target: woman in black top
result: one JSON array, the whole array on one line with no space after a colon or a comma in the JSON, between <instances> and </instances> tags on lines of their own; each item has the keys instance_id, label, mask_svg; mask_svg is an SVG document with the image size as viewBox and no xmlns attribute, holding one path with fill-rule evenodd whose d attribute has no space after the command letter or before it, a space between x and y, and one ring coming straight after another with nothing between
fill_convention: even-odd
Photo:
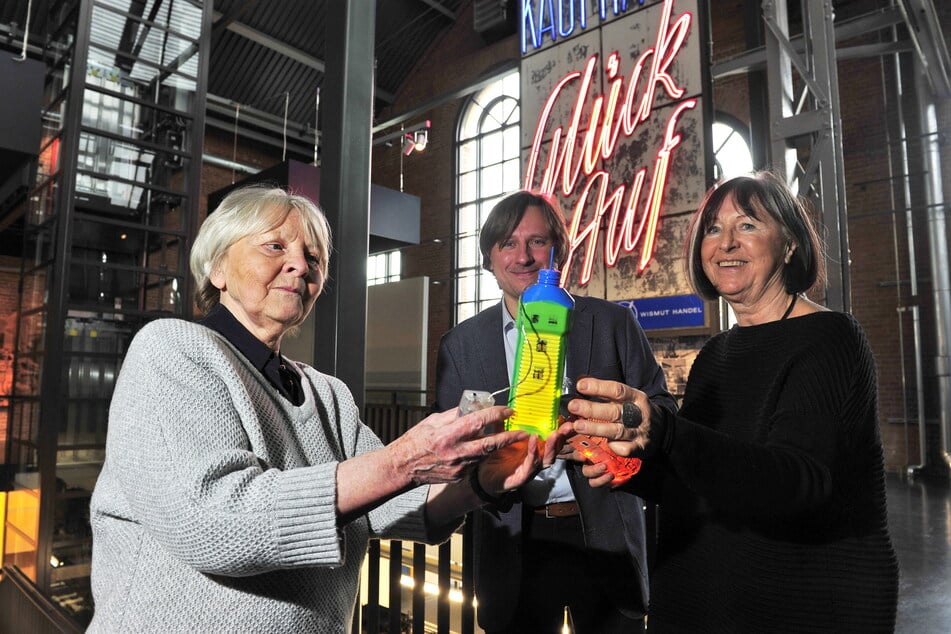
<instances>
[{"instance_id":1,"label":"woman in black top","mask_svg":"<svg viewBox=\"0 0 951 634\"><path fill-rule=\"evenodd\" d=\"M710 191L695 216L687 252L689 277L697 293L708 299L723 297L735 311L738 325L713 337L700 352L692 368L679 414L654 409L644 394L626 385L589 379L578 381L577 390L602 402L576 398L568 408L578 419L559 430L607 436L616 453L644 458L643 470L622 488L659 503L657 558L651 574L650 631L781 631L877 632L894 630L899 569L887 528L883 454L878 421L877 378L873 356L861 327L851 315L829 311L803 296L823 275L819 238L803 206L780 179L766 172L732 179ZM612 478L603 465L586 465L583 470L592 486L610 486Z\"/></svg>"}]
</instances>

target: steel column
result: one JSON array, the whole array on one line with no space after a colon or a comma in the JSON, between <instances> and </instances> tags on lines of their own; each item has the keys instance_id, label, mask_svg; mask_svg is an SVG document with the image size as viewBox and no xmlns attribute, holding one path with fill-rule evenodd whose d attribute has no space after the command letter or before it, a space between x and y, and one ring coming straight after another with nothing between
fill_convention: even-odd
<instances>
[{"instance_id":1,"label":"steel column","mask_svg":"<svg viewBox=\"0 0 951 634\"><path fill-rule=\"evenodd\" d=\"M940 444L939 455L946 468L951 468L951 454L949 448L951 429L951 274L949 270L947 207L943 192L943 182L940 131L938 126L935 100L926 71L917 59L915 80L922 138L922 162L925 174L925 196L930 268L935 317L935 377L938 385L940 414Z\"/></svg>"},{"instance_id":2,"label":"steel column","mask_svg":"<svg viewBox=\"0 0 951 634\"><path fill-rule=\"evenodd\" d=\"M315 366L323 372L337 376L350 388L361 412L365 400L366 272L369 237L369 216L375 10L376 2L366 1L360 2L328 2L326 30L327 48L327 71L321 93L323 111L320 202L327 215L333 234L334 249L330 259L329 278L316 306Z\"/></svg>"},{"instance_id":3,"label":"steel column","mask_svg":"<svg viewBox=\"0 0 951 634\"><path fill-rule=\"evenodd\" d=\"M809 198L820 212L825 231L827 272L826 305L835 310L850 311L849 256L845 186L832 5L828 0L821 2L802 1L803 39L807 44L801 56L789 38L787 0L763 0L771 130L771 165L803 196ZM803 92L795 95L793 77L795 70ZM801 146L809 160L804 165L796 148Z\"/></svg>"}]
</instances>

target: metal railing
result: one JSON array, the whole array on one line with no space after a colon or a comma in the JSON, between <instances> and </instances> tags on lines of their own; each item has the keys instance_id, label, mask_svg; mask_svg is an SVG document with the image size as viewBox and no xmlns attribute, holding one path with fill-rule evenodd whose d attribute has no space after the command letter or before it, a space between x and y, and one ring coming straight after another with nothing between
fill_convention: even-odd
<instances>
[{"instance_id":1,"label":"metal railing","mask_svg":"<svg viewBox=\"0 0 951 634\"><path fill-rule=\"evenodd\" d=\"M84 631L67 616L61 610L49 597L44 596L30 580L18 568L8 566L3 568L0 578L0 632L20 632L34 634L76 634Z\"/></svg>"},{"instance_id":2,"label":"metal railing","mask_svg":"<svg viewBox=\"0 0 951 634\"><path fill-rule=\"evenodd\" d=\"M371 540L365 570L367 591L357 603L361 608L361 619L354 619L354 632L397 634L401 633L472 634L475 629L472 587L472 547L471 528L467 522L456 539L461 539L462 561L454 560L450 541L438 546L435 559L427 555L427 545L413 542L407 558L402 542L393 540L383 544L378 540ZM384 403L367 403L364 412L365 422L384 443L390 443L432 412L429 406L402 404L417 401L419 394L408 395L394 392ZM435 624L427 618L427 602L436 601ZM385 583L380 582L384 572L384 562L387 573ZM411 591L407 587L407 577L412 578ZM434 588L431 579L437 579Z\"/></svg>"}]
</instances>

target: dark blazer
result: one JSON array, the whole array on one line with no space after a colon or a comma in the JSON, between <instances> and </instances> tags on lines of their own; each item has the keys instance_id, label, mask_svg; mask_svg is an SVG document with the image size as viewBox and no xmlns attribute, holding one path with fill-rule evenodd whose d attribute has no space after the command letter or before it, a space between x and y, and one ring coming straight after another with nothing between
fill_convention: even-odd
<instances>
[{"instance_id":1,"label":"dark blazer","mask_svg":"<svg viewBox=\"0 0 951 634\"><path fill-rule=\"evenodd\" d=\"M617 608L634 619L646 613L648 602L648 584L643 501L632 494L589 486L575 463L568 463L568 474L581 514L587 548L591 553L591 567L613 571L608 577L616 580L602 588ZM572 327L569 336L566 375L574 380L586 376L619 381L645 391L659 406L676 411L675 401L667 391L665 378L653 355L647 339L630 310L602 299L576 296ZM444 410L456 407L464 389L496 391L509 385L502 328L502 302L457 325L442 337L437 363L437 409ZM472 513L475 538L475 591L479 601L479 622L483 628L493 630L505 627L512 617L520 590L522 505L517 503L507 512L486 509ZM496 404L506 404L508 393L496 395Z\"/></svg>"}]
</instances>

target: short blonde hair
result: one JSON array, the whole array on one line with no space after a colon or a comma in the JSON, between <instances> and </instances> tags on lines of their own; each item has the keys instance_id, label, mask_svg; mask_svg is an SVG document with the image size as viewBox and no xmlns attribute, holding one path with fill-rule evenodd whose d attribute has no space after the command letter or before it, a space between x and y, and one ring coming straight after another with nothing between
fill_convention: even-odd
<instances>
[{"instance_id":1,"label":"short blonde hair","mask_svg":"<svg viewBox=\"0 0 951 634\"><path fill-rule=\"evenodd\" d=\"M313 244L319 258L319 267L322 279L326 281L331 247L330 229L325 216L316 203L303 196L292 194L274 186L252 185L236 189L228 194L214 211L210 213L200 229L190 252L190 268L196 283L195 300L200 310L206 313L220 301L220 291L210 280L210 275L232 244L247 236L267 231L282 224L292 211L299 211L309 242Z\"/></svg>"}]
</instances>

